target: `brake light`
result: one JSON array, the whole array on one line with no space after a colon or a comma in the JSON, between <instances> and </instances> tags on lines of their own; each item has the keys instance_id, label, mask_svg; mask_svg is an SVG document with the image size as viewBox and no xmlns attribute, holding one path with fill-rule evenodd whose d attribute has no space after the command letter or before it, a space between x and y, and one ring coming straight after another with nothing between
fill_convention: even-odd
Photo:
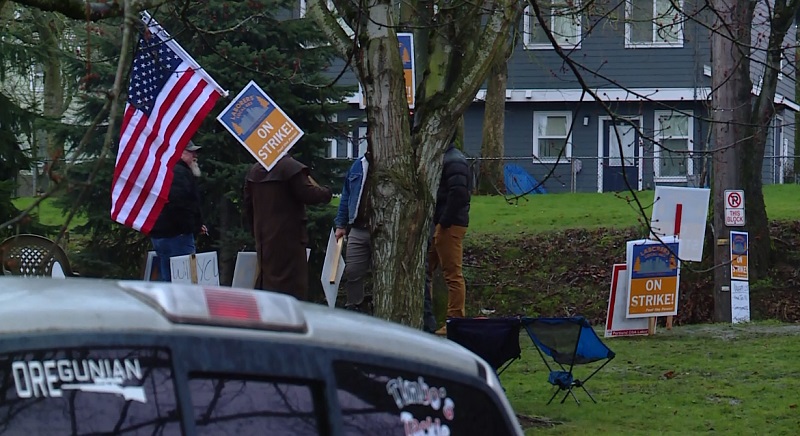
<instances>
[{"instance_id":1,"label":"brake light","mask_svg":"<svg viewBox=\"0 0 800 436\"><path fill-rule=\"evenodd\" d=\"M159 310L171 321L175 323L209 325L270 330L305 332L307 328L305 318L297 300L290 296L272 292L216 287L207 287L200 285L174 284L165 282L122 281L119 285L129 293Z\"/></svg>"},{"instance_id":2,"label":"brake light","mask_svg":"<svg viewBox=\"0 0 800 436\"><path fill-rule=\"evenodd\" d=\"M256 298L252 295L248 294L227 292L213 289L205 289L204 292L210 317L215 317L255 321L261 321Z\"/></svg>"}]
</instances>

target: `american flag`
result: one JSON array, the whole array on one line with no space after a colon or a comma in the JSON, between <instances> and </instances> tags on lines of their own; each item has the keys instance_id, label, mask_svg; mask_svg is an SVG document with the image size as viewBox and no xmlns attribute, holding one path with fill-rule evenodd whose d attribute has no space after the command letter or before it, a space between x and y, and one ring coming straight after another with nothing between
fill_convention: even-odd
<instances>
[{"instance_id":1,"label":"american flag","mask_svg":"<svg viewBox=\"0 0 800 436\"><path fill-rule=\"evenodd\" d=\"M112 185L112 197L111 216L116 222L148 234L167 201L173 177L173 168L189 141L220 96L228 95L167 33L145 11L141 16L146 28L140 35L134 60L131 68L127 102L121 128L121 135Z\"/></svg>"}]
</instances>

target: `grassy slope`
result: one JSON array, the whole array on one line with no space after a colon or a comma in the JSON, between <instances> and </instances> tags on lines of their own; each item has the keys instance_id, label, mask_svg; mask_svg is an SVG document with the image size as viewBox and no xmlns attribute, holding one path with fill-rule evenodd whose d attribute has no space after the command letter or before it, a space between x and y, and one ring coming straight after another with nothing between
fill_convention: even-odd
<instances>
[{"instance_id":1,"label":"grassy slope","mask_svg":"<svg viewBox=\"0 0 800 436\"><path fill-rule=\"evenodd\" d=\"M643 225L644 220L633 195L627 192L622 194L608 193L578 193L535 195L524 197L509 205L503 197L495 196L491 197L479 196L473 197L470 216L470 237L481 235L505 235L512 236L522 233L527 234L569 229L622 228ZM772 220L793 220L800 219L800 207L796 201L800 196L800 185L771 185L763 187L768 216ZM642 191L636 195L649 219L654 191Z\"/></svg>"}]
</instances>

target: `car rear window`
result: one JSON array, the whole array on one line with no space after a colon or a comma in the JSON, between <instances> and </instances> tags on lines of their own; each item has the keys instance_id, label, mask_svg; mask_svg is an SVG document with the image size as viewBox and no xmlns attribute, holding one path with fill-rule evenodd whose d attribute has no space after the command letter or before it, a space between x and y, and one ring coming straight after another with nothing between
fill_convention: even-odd
<instances>
[{"instance_id":1,"label":"car rear window","mask_svg":"<svg viewBox=\"0 0 800 436\"><path fill-rule=\"evenodd\" d=\"M191 374L189 385L197 433L203 435L237 434L242 435L259 434L279 436L320 434L320 416L324 415L326 407L315 407L315 398L322 398L321 391L323 387L312 382L293 380L246 379L239 375L213 375Z\"/></svg>"},{"instance_id":2,"label":"car rear window","mask_svg":"<svg viewBox=\"0 0 800 436\"><path fill-rule=\"evenodd\" d=\"M334 362L334 370L337 386L337 395L344 423L344 435L358 435L373 434L382 436L428 434L437 435L489 435L498 436L511 435L502 411L493 399L484 391L476 387L434 376L397 369L344 361Z\"/></svg>"},{"instance_id":3,"label":"car rear window","mask_svg":"<svg viewBox=\"0 0 800 436\"><path fill-rule=\"evenodd\" d=\"M180 416L176 399L170 355L167 350L147 348L103 349L89 348L62 349L34 351L0 355L0 434L40 435L88 434L165 435L181 435Z\"/></svg>"}]
</instances>

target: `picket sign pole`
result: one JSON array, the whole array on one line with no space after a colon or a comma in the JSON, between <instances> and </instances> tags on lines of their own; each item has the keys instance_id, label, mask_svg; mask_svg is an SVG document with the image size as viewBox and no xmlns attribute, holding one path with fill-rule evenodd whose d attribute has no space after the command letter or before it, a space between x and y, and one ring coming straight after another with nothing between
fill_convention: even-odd
<instances>
[{"instance_id":1,"label":"picket sign pole","mask_svg":"<svg viewBox=\"0 0 800 436\"><path fill-rule=\"evenodd\" d=\"M190 259L190 275L191 283L193 284L197 284L198 282L197 263L196 254L192 252Z\"/></svg>"},{"instance_id":2,"label":"picket sign pole","mask_svg":"<svg viewBox=\"0 0 800 436\"><path fill-rule=\"evenodd\" d=\"M335 284L336 282L337 274L339 266L339 262L343 245L344 236L338 239L335 252L335 255L333 259L333 264L329 278L329 284Z\"/></svg>"}]
</instances>

